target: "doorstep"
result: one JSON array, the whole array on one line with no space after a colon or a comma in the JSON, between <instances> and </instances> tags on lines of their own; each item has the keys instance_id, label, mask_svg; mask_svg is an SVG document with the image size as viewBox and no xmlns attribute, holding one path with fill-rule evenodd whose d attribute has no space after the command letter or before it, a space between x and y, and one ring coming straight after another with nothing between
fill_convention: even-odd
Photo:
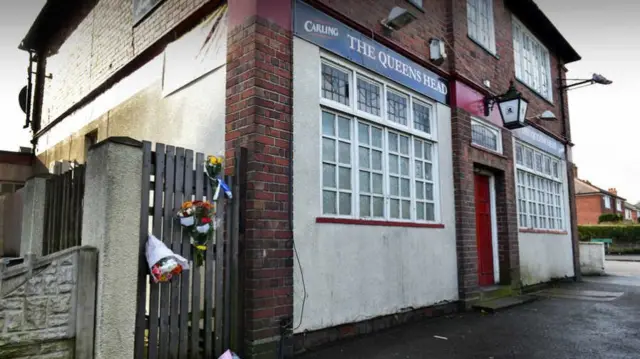
<instances>
[{"instance_id":1,"label":"doorstep","mask_svg":"<svg viewBox=\"0 0 640 359\"><path fill-rule=\"evenodd\" d=\"M537 300L537 297L532 295L518 295L516 296L511 296L494 299L485 301L481 301L473 305L474 309L492 313L495 312L506 309L516 306L529 303Z\"/></svg>"}]
</instances>

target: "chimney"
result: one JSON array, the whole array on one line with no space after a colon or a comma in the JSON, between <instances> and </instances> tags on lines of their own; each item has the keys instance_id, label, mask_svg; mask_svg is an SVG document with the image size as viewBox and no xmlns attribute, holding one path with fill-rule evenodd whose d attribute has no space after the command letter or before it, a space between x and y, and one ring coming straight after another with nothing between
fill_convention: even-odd
<instances>
[{"instance_id":1,"label":"chimney","mask_svg":"<svg viewBox=\"0 0 640 359\"><path fill-rule=\"evenodd\" d=\"M609 192L617 196L617 189L615 188L609 188L608 191Z\"/></svg>"}]
</instances>

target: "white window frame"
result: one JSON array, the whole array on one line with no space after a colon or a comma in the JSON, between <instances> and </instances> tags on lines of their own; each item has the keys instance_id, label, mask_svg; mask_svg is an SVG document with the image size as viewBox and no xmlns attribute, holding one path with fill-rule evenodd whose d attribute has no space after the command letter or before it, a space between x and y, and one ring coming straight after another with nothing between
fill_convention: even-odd
<instances>
[{"instance_id":1,"label":"white window frame","mask_svg":"<svg viewBox=\"0 0 640 359\"><path fill-rule=\"evenodd\" d=\"M467 0L467 18L468 36L477 44L492 54L496 55L496 47L493 4L493 0ZM482 14L480 8L484 8L479 5L484 5L488 12L485 15L488 21L486 31L487 31L486 38L486 42L482 40L479 33L481 32L481 22ZM471 20L471 12L469 11L471 6L474 6L476 15L474 21L476 25L475 34L472 31Z\"/></svg>"},{"instance_id":2,"label":"white window frame","mask_svg":"<svg viewBox=\"0 0 640 359\"><path fill-rule=\"evenodd\" d=\"M497 149L491 149L473 141L473 132L471 138L472 144L483 148L496 153L501 154L503 153L502 134L501 129L496 126L490 124L485 121L472 117L471 120L471 126L473 127L475 125L483 127L496 135L496 143Z\"/></svg>"},{"instance_id":3,"label":"white window frame","mask_svg":"<svg viewBox=\"0 0 640 359\"><path fill-rule=\"evenodd\" d=\"M553 83L551 64L551 55L549 51L528 29L525 25L514 16L512 16L512 35L514 54L515 75L517 79L528 87L533 91L553 104ZM523 41L525 38L530 48L535 47L541 52L536 54L525 52L523 46ZM524 59L532 56L535 58L529 61L531 68L524 67ZM547 83L547 89L546 94L542 89L542 81L544 78ZM537 68L533 69L535 61L539 61ZM543 65L545 73L540 72ZM530 75L528 80L526 75L528 71ZM522 38L518 38L518 34L522 34Z\"/></svg>"},{"instance_id":4,"label":"white window frame","mask_svg":"<svg viewBox=\"0 0 640 359\"><path fill-rule=\"evenodd\" d=\"M392 222L436 224L441 223L441 211L438 143L437 106L433 101L401 86L323 51L321 51L321 63L318 70L320 75L319 87L320 105L318 115L321 122L323 112L328 112L350 118L352 126L351 131L351 178L352 208L351 215L329 214L324 214L322 196L324 187L321 178L319 192L319 212L322 217L331 218L346 218L360 220L379 220ZM383 179L384 217L360 216L359 141L358 122L378 127L383 128L383 160L382 167ZM399 133L409 137L410 215L410 219L390 218L390 201L389 143L388 138L389 132ZM433 192L434 220L417 219L417 204L426 200L416 198L416 180L425 181L416 177L415 170L415 139L432 143L431 157ZM349 73L349 106L324 98L322 94L322 64L336 67ZM381 116L376 116L358 109L357 92L357 84L356 80L359 76L381 85ZM387 91L403 95L408 99L406 126L387 119ZM413 111L414 101L430 108L430 134L414 128ZM319 152L320 175L322 176L322 151ZM323 132L321 128L318 138L322 147Z\"/></svg>"},{"instance_id":5,"label":"white window frame","mask_svg":"<svg viewBox=\"0 0 640 359\"><path fill-rule=\"evenodd\" d=\"M622 201L620 199L616 199L616 210L620 212L622 211Z\"/></svg>"},{"instance_id":6,"label":"white window frame","mask_svg":"<svg viewBox=\"0 0 640 359\"><path fill-rule=\"evenodd\" d=\"M631 220L632 218L632 213L630 209L625 208L625 219L627 220Z\"/></svg>"},{"instance_id":7,"label":"white window frame","mask_svg":"<svg viewBox=\"0 0 640 359\"><path fill-rule=\"evenodd\" d=\"M603 199L604 203L604 207L607 209L611 209L611 197L607 195L604 195Z\"/></svg>"},{"instance_id":8,"label":"white window frame","mask_svg":"<svg viewBox=\"0 0 640 359\"><path fill-rule=\"evenodd\" d=\"M567 201L563 173L563 160L541 150L524 142L514 139L513 144L515 153L517 146L521 146L523 150L522 163L516 161L515 170L516 198L517 202L518 224L520 229L530 229L556 231L565 231L568 225L566 210ZM529 187L529 180L530 176L536 183L539 179L544 179L551 182L556 188L559 184L559 193L551 190L543 193L545 196L555 196L549 204L547 197L547 201L539 202L539 193L534 195L533 201L529 196L533 192L540 192L540 187ZM531 151L534 159L532 167L526 166L525 157L526 151ZM538 154L542 155L542 171L538 171L536 167L536 158ZM560 216L549 216L549 206L551 206L557 211L559 207ZM550 169L550 173L545 173L545 167L544 163L546 158L551 158ZM553 165L555 162L558 166L558 175L554 176ZM539 208L542 204L545 208L545 215L541 216ZM518 175L523 173L524 182L518 182ZM554 219L555 224L552 227L549 223L549 219ZM541 226L541 219L545 218L546 226ZM521 201L525 202L525 210L522 212ZM535 207L535 214L532 214L531 207L532 203ZM523 223L521 215L526 217L526 224ZM522 200L521 193L524 192L526 198ZM561 223L559 228L557 224L558 218ZM532 215L536 220L534 226Z\"/></svg>"}]
</instances>

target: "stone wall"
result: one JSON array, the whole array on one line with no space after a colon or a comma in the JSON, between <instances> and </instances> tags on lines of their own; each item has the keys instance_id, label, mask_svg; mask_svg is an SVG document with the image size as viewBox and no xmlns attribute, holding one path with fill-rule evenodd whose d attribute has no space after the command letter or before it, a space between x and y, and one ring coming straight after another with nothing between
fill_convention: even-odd
<instances>
[{"instance_id":1,"label":"stone wall","mask_svg":"<svg viewBox=\"0 0 640 359\"><path fill-rule=\"evenodd\" d=\"M97 257L97 249L90 247L76 247L44 257L27 256L23 264L0 269L0 358L40 358L44 359L90 358L86 356L75 356L76 352L93 353L93 334L89 344L85 332L93 333L93 321L85 311L91 312L95 311L95 283ZM81 303L83 313L76 315L77 303ZM76 333L84 332L80 341L76 340Z\"/></svg>"}]
</instances>

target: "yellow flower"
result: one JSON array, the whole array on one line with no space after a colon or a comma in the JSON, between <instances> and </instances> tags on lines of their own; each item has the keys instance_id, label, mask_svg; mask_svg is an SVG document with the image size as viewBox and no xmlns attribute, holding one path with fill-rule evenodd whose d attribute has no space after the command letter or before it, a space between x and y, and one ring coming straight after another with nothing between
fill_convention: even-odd
<instances>
[{"instance_id":1,"label":"yellow flower","mask_svg":"<svg viewBox=\"0 0 640 359\"><path fill-rule=\"evenodd\" d=\"M193 204L191 201L187 201L183 203L181 208L184 209L190 208L194 205Z\"/></svg>"},{"instance_id":2,"label":"yellow flower","mask_svg":"<svg viewBox=\"0 0 640 359\"><path fill-rule=\"evenodd\" d=\"M208 159L208 163L211 165L217 165L222 163L223 159L220 157L213 156L209 156Z\"/></svg>"},{"instance_id":3,"label":"yellow flower","mask_svg":"<svg viewBox=\"0 0 640 359\"><path fill-rule=\"evenodd\" d=\"M208 248L204 245L198 245L195 247L199 250L203 250L203 251L207 249Z\"/></svg>"}]
</instances>

